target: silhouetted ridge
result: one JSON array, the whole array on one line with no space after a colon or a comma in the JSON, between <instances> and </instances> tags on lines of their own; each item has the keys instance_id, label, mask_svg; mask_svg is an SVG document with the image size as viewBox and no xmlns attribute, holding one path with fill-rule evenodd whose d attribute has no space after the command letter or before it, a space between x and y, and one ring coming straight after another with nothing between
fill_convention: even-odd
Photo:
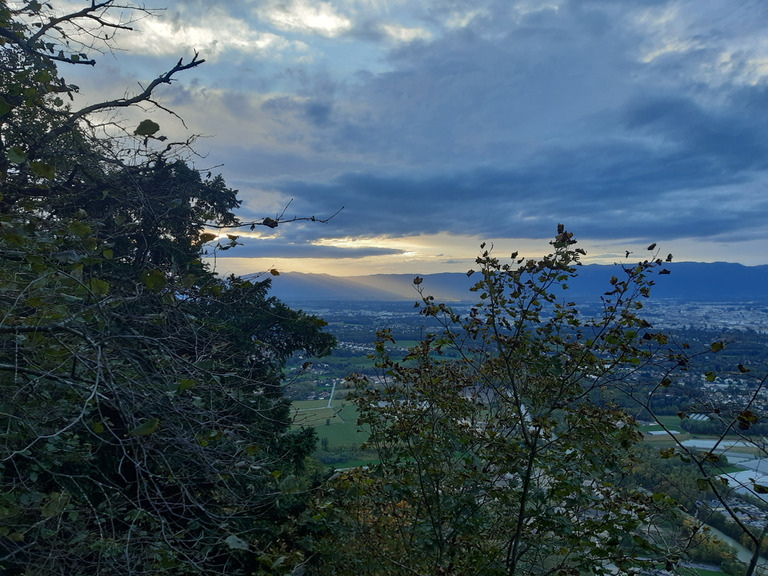
<instances>
[{"instance_id":1,"label":"silhouetted ridge","mask_svg":"<svg viewBox=\"0 0 768 576\"><path fill-rule=\"evenodd\" d=\"M672 274L658 276L651 295L653 299L667 298L708 301L758 300L768 299L768 266L748 266L732 263L709 263L681 262L664 265ZM299 301L398 301L419 299L412 283L416 274L385 274L343 277L321 274L283 273L272 279L273 287L272 294L289 303ZM599 265L585 265L580 267L578 276L568 283L570 298L592 300L609 289L609 279L614 275L621 278L623 273L617 266ZM422 274L422 288L437 299L447 301L470 301L475 299L468 289L476 282L477 276L468 277L463 273Z\"/></svg>"}]
</instances>

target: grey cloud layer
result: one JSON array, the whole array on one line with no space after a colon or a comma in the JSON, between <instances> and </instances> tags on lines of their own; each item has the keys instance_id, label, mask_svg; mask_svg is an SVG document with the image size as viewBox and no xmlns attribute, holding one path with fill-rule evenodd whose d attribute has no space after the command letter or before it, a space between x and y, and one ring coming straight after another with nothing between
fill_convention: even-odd
<instances>
[{"instance_id":1,"label":"grey cloud layer","mask_svg":"<svg viewBox=\"0 0 768 576\"><path fill-rule=\"evenodd\" d=\"M446 231L487 236L549 236L557 221L564 221L582 236L604 239L710 237L723 239L768 238L768 200L763 188L768 179L768 43L758 41L768 25L768 4L762 2L714 0L705 6L692 0L564 0L557 2L472 2L437 0L414 3L389 2L387 10L335 1L326 5L351 21L338 38L284 30L287 39L309 45L307 61L273 61L248 67L243 56L214 64L225 88L220 104L241 113L245 124L252 118L259 141L218 133L210 158L225 163L224 171L258 207L258 190L278 191L309 213L328 214L343 205L345 209L323 233L327 235L405 235ZM420 26L432 36L396 45L381 31L392 22L411 28ZM240 17L256 17L256 5L219 2L215 5ZM313 233L310 227L285 230L285 239L299 244ZM252 29L275 32L274 22L251 20ZM190 2L181 14L194 11Z\"/></svg>"}]
</instances>

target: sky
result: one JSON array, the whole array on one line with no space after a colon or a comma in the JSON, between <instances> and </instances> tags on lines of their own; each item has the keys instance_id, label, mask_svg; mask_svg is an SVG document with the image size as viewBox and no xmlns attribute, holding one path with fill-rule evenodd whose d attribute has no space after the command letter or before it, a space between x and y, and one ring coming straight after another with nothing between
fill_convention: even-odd
<instances>
[{"instance_id":1,"label":"sky","mask_svg":"<svg viewBox=\"0 0 768 576\"><path fill-rule=\"evenodd\" d=\"M145 7L159 10L114 39L118 49L100 56L94 68L62 69L63 76L79 84L85 100L121 96L198 51L207 62L157 90L157 100L185 121L159 110L146 112L172 138L197 133L195 167L219 171L244 202L238 214L245 220L279 216L324 218L344 208L327 223L303 222L240 232L241 246L216 256L216 270L241 274L269 269L337 274L466 272L484 241L502 258L514 249L527 256L543 255L561 222L588 252L586 262L614 263L654 242L678 260L738 262L749 265L768 264L768 2L761 0L497 0L146 0Z\"/></svg>"}]
</instances>

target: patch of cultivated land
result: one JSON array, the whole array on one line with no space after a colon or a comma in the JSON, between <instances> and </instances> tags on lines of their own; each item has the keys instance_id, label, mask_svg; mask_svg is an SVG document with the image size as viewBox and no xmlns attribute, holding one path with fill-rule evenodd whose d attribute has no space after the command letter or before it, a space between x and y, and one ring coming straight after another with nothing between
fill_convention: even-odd
<instances>
[{"instance_id":1,"label":"patch of cultivated land","mask_svg":"<svg viewBox=\"0 0 768 576\"><path fill-rule=\"evenodd\" d=\"M353 405L335 400L331 402L331 408L328 408L328 401L296 401L292 403L295 414L294 425L314 427L320 440L327 439L329 450L343 446L353 446L358 447L367 440L368 434L358 430L357 421L358 417L356 409Z\"/></svg>"}]
</instances>

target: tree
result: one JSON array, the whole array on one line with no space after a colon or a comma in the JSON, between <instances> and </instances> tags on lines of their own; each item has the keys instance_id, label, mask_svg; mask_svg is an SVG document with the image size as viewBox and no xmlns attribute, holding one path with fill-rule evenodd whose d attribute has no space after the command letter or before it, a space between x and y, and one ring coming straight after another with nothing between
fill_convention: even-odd
<instances>
[{"instance_id":1,"label":"tree","mask_svg":"<svg viewBox=\"0 0 768 576\"><path fill-rule=\"evenodd\" d=\"M0 570L5 574L249 574L259 569L262 550L278 539L283 522L304 504L303 489L313 480L302 472L315 440L311 430L293 430L281 383L283 362L293 353L323 354L334 340L322 331L322 320L291 309L268 295L269 281L222 280L201 261L201 248L217 236L206 230L241 225L233 211L240 203L221 177L202 177L177 153L186 143L166 143L154 122L145 121L123 138L97 138L97 113L153 100L153 91L180 72L203 62L197 56L150 81L142 93L74 110L62 98L76 89L60 77L55 63L90 64L88 30L93 41L129 24L110 15L124 7L107 0L64 14L38 2L0 3L0 294ZM246 225L274 225L273 219Z\"/></svg>"},{"instance_id":2,"label":"tree","mask_svg":"<svg viewBox=\"0 0 768 576\"><path fill-rule=\"evenodd\" d=\"M744 572L745 576L751 576L756 573L760 559L768 550L768 521L763 517L768 507L768 486L757 480L753 474L732 475L725 454L735 443L760 460L768 456L768 446L760 431L765 425L766 413L763 398L768 376L752 376L751 369L739 363L733 371L748 382L746 392L740 400L723 405L722 401L707 395L691 405L692 412L707 415L708 421L692 423L691 428L703 428L712 433L708 448L698 448L686 444L670 428L652 407L653 396L659 392L659 388L654 388L650 394L642 397L630 393L632 398L644 409L646 415L664 429L673 446L660 450L662 458L679 459L689 464L695 469L695 480L698 493L711 494L724 512L729 524L716 526L751 550L752 554ZM760 504L761 514L758 526L748 523L740 512L740 505L745 499ZM707 504L700 502L691 511L710 523L710 517L722 517L719 512L710 510ZM712 353L722 352L726 344L717 340L709 346ZM665 387L675 386L674 378L667 376L662 380ZM688 414L682 410L678 415L683 424L687 424ZM715 381L715 372L706 372L705 379Z\"/></svg>"},{"instance_id":3,"label":"tree","mask_svg":"<svg viewBox=\"0 0 768 576\"><path fill-rule=\"evenodd\" d=\"M391 334L382 331L376 345L376 361L382 373L380 382L359 377L355 401L362 425L370 430L369 446L375 449L380 462L370 468L339 472L317 503L306 527L310 534L330 534L329 540L344 540L344 547L332 546L321 536L310 557L317 574L594 574L629 573L654 565L675 564L679 550L665 542L666 533L656 521L667 516L672 501L661 494L650 494L624 482L638 434L634 420L610 400L617 383L631 382L639 370L675 370L681 357L667 346L668 340L637 315L657 273L666 273L659 257L622 267L624 278L613 277L603 300L602 316L584 319L567 296L568 284L574 281L583 250L574 247L573 235L560 226L550 255L540 260L525 260L513 254L513 264L503 264L486 249L477 260L480 278L472 290L479 299L465 315L423 293L419 277L414 281L423 299L417 304L423 316L439 320L441 329L422 340L401 362L390 358Z\"/></svg>"}]
</instances>

